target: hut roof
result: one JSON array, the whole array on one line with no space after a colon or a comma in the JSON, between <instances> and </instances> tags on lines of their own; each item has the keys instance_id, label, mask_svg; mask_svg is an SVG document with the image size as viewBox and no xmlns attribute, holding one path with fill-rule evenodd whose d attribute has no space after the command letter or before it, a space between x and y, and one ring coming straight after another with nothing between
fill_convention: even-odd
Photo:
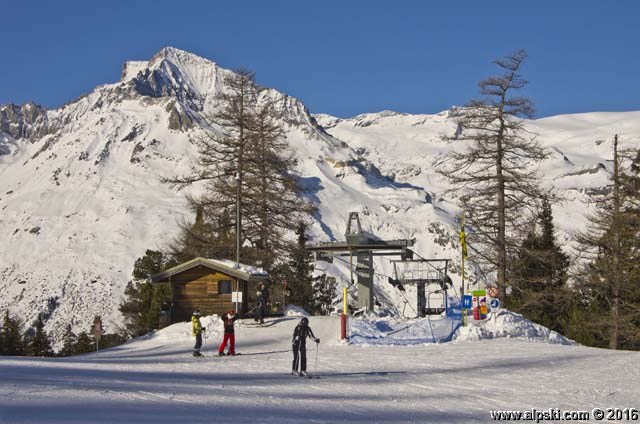
<instances>
[{"instance_id":1,"label":"hut roof","mask_svg":"<svg viewBox=\"0 0 640 424\"><path fill-rule=\"evenodd\" d=\"M224 260L220 260L198 257L191 260L175 266L157 274L150 276L151 283L157 283L164 282L173 276L180 273L199 266L204 266L211 269L237 278L244 281L258 281L265 280L269 277L268 273L261 268L240 263L236 268L236 261Z\"/></svg>"}]
</instances>

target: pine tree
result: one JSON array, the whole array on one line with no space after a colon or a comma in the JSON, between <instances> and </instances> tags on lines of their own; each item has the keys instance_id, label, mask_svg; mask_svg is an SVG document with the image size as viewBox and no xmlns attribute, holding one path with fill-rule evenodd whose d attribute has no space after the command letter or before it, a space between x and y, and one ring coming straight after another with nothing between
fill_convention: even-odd
<instances>
[{"instance_id":1,"label":"pine tree","mask_svg":"<svg viewBox=\"0 0 640 424\"><path fill-rule=\"evenodd\" d=\"M146 279L153 275L162 271L165 267L167 260L163 253L159 251L154 251L148 249L143 257L139 258L135 261L133 272L132 274L135 279Z\"/></svg>"},{"instance_id":2,"label":"pine tree","mask_svg":"<svg viewBox=\"0 0 640 424\"><path fill-rule=\"evenodd\" d=\"M547 195L542 200L542 209L538 217L541 231L532 230L522 244L517 257L512 263L510 281L515 289L511 301L511 309L522 314L528 318L558 332L564 332L567 324L569 311L571 307L572 293L566 284L569 261L568 257L556 243L551 204Z\"/></svg>"},{"instance_id":3,"label":"pine tree","mask_svg":"<svg viewBox=\"0 0 640 424\"><path fill-rule=\"evenodd\" d=\"M469 249L473 251L476 262L483 263L487 271L497 271L497 285L503 304L507 305L506 291L509 265L507 259L515 254L521 238L520 232L529 216L528 211L533 209L541 195L537 182L537 174L532 165L547 157L548 153L529 136L520 117L532 117L534 110L531 100L524 97L512 97L512 91L523 88L527 83L519 73L527 54L521 50L495 62L505 74L488 78L479 83L480 91L484 98L472 101L461 112L456 133L453 137L444 136L444 140L467 145L464 151L453 151L439 168L439 172L449 179L455 192L460 193L460 199L467 223L471 229L467 237Z\"/></svg>"},{"instance_id":4,"label":"pine tree","mask_svg":"<svg viewBox=\"0 0 640 424\"><path fill-rule=\"evenodd\" d=\"M125 316L127 333L132 336L136 337L147 333L152 330L158 328L162 304L171 300L171 290L168 284L154 284L145 280L133 280L127 284L124 294L125 298L119 308L120 312Z\"/></svg>"},{"instance_id":5,"label":"pine tree","mask_svg":"<svg viewBox=\"0 0 640 424\"><path fill-rule=\"evenodd\" d=\"M4 354L10 356L24 356L25 354L24 338L20 330L21 325L18 319L11 318L8 310L6 310L2 325L2 343L4 347Z\"/></svg>"},{"instance_id":6,"label":"pine tree","mask_svg":"<svg viewBox=\"0 0 640 424\"><path fill-rule=\"evenodd\" d=\"M91 352L95 351L95 344L92 339L87 332L83 331L78 335L78 339L74 349L75 354L82 354Z\"/></svg>"},{"instance_id":7,"label":"pine tree","mask_svg":"<svg viewBox=\"0 0 640 424\"><path fill-rule=\"evenodd\" d=\"M587 260L590 259L578 280L577 287L583 297L580 307L584 316L588 311L589 317L585 322L574 322L574 332L595 342L597 346L607 346L612 349L629 348L640 349L640 260L640 208L640 194L638 190L638 156L629 166L625 166L624 158L619 155L618 139L615 135L613 149L613 172L611 176L611 190L598 200L596 213L590 217L590 229L577 237Z\"/></svg>"},{"instance_id":8,"label":"pine tree","mask_svg":"<svg viewBox=\"0 0 640 424\"><path fill-rule=\"evenodd\" d=\"M313 311L315 306L313 291L313 279L314 265L311 253L307 251L306 246L309 239L307 232L308 225L302 221L298 221L296 230L297 242L295 246L291 251L287 263L280 264L273 272L277 279L286 281L288 297L287 303L296 305L308 311Z\"/></svg>"},{"instance_id":9,"label":"pine tree","mask_svg":"<svg viewBox=\"0 0 640 424\"><path fill-rule=\"evenodd\" d=\"M338 290L337 291L338 283L334 277L330 277L325 274L322 274L314 279L313 285L314 295L314 313L321 315L329 315L332 311L337 302Z\"/></svg>"},{"instance_id":10,"label":"pine tree","mask_svg":"<svg viewBox=\"0 0 640 424\"><path fill-rule=\"evenodd\" d=\"M147 280L141 280L161 271L166 261L162 253L154 251L147 250L146 255L136 260L132 274L136 279L129 282L125 288L124 299L119 308L120 312L124 315L128 334L132 336L140 336L158 327L162 304L172 299L171 290L168 284L154 284Z\"/></svg>"},{"instance_id":11,"label":"pine tree","mask_svg":"<svg viewBox=\"0 0 640 424\"><path fill-rule=\"evenodd\" d=\"M27 351L30 356L53 356L53 351L51 346L51 342L47 334L44 329L44 323L42 318L42 314L39 314L37 319L35 323L35 333L27 346Z\"/></svg>"},{"instance_id":12,"label":"pine tree","mask_svg":"<svg viewBox=\"0 0 640 424\"><path fill-rule=\"evenodd\" d=\"M75 350L78 342L78 336L74 333L70 324L68 324L65 333L63 337L63 346L59 353L60 356L69 356L77 354Z\"/></svg>"}]
</instances>

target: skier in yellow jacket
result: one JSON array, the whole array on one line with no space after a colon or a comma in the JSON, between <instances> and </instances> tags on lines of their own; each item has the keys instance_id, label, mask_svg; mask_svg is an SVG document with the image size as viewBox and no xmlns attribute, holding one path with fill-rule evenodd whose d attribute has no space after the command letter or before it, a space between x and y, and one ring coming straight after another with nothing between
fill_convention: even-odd
<instances>
[{"instance_id":1,"label":"skier in yellow jacket","mask_svg":"<svg viewBox=\"0 0 640 424\"><path fill-rule=\"evenodd\" d=\"M202 334L205 330L200 321L200 310L194 310L192 318L192 332L196 339L193 352L193 357L201 357L203 356L200 351L202 344Z\"/></svg>"}]
</instances>

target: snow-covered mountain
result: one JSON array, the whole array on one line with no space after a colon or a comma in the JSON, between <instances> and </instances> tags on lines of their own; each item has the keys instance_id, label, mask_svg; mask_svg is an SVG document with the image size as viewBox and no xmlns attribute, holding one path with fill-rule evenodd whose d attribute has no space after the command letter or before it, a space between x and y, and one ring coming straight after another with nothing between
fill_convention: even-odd
<instances>
[{"instance_id":1,"label":"snow-covered mountain","mask_svg":"<svg viewBox=\"0 0 640 424\"><path fill-rule=\"evenodd\" d=\"M0 292L0 310L8 309L30 323L40 311L48 314L47 330L59 338L68 322L85 331L94 315L101 315L109 332L121 323L117 308L135 260L147 249L159 249L177 233L176 221L188 216L183 195L160 183L160 177L184 173L197 154L190 140L202 130L203 118L216 108L216 94L223 90L222 76L230 72L208 60L168 46L148 61L126 62L119 82L104 85L58 109L46 110L34 104L0 106ZM457 258L457 235L454 226L455 202L441 195L448 185L434 172L434 166L452 146L439 140L441 132L455 132L455 109L435 115L410 115L391 112L368 114L345 120L325 115L311 116L301 101L272 89L261 94L275 100L282 113L287 140L297 156L305 194L320 206L312 232L316 240L342 240L349 211L358 211L364 227L382 238L417 238L416 250L423 256ZM567 200L554 209L565 240L572 228L581 225L588 193L605 185L613 133L619 133L624 143L640 145L640 112L569 115L530 121L527 126L556 154L541 165L545 184L565 190ZM325 266L340 277L347 269L338 264ZM379 272L390 274L390 264L381 260L376 265ZM381 281L379 290L388 290L393 301L392 288Z\"/></svg>"}]
</instances>

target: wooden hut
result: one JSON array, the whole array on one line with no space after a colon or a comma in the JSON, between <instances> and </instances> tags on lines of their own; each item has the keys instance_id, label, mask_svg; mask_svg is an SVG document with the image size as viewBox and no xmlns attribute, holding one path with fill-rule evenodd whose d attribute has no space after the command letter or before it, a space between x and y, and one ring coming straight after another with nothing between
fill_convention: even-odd
<instances>
[{"instance_id":1,"label":"wooden hut","mask_svg":"<svg viewBox=\"0 0 640 424\"><path fill-rule=\"evenodd\" d=\"M217 260L198 257L154 275L150 277L152 283L159 284L170 284L173 296L170 311L170 323L188 320L196 308L204 315L221 314L230 310L236 310L235 299L239 300L237 308L241 316L247 313L254 305L250 305L250 293L254 293L261 282L267 282L269 277L266 272L258 268L242 264L237 267L235 262L226 260Z\"/></svg>"}]
</instances>

